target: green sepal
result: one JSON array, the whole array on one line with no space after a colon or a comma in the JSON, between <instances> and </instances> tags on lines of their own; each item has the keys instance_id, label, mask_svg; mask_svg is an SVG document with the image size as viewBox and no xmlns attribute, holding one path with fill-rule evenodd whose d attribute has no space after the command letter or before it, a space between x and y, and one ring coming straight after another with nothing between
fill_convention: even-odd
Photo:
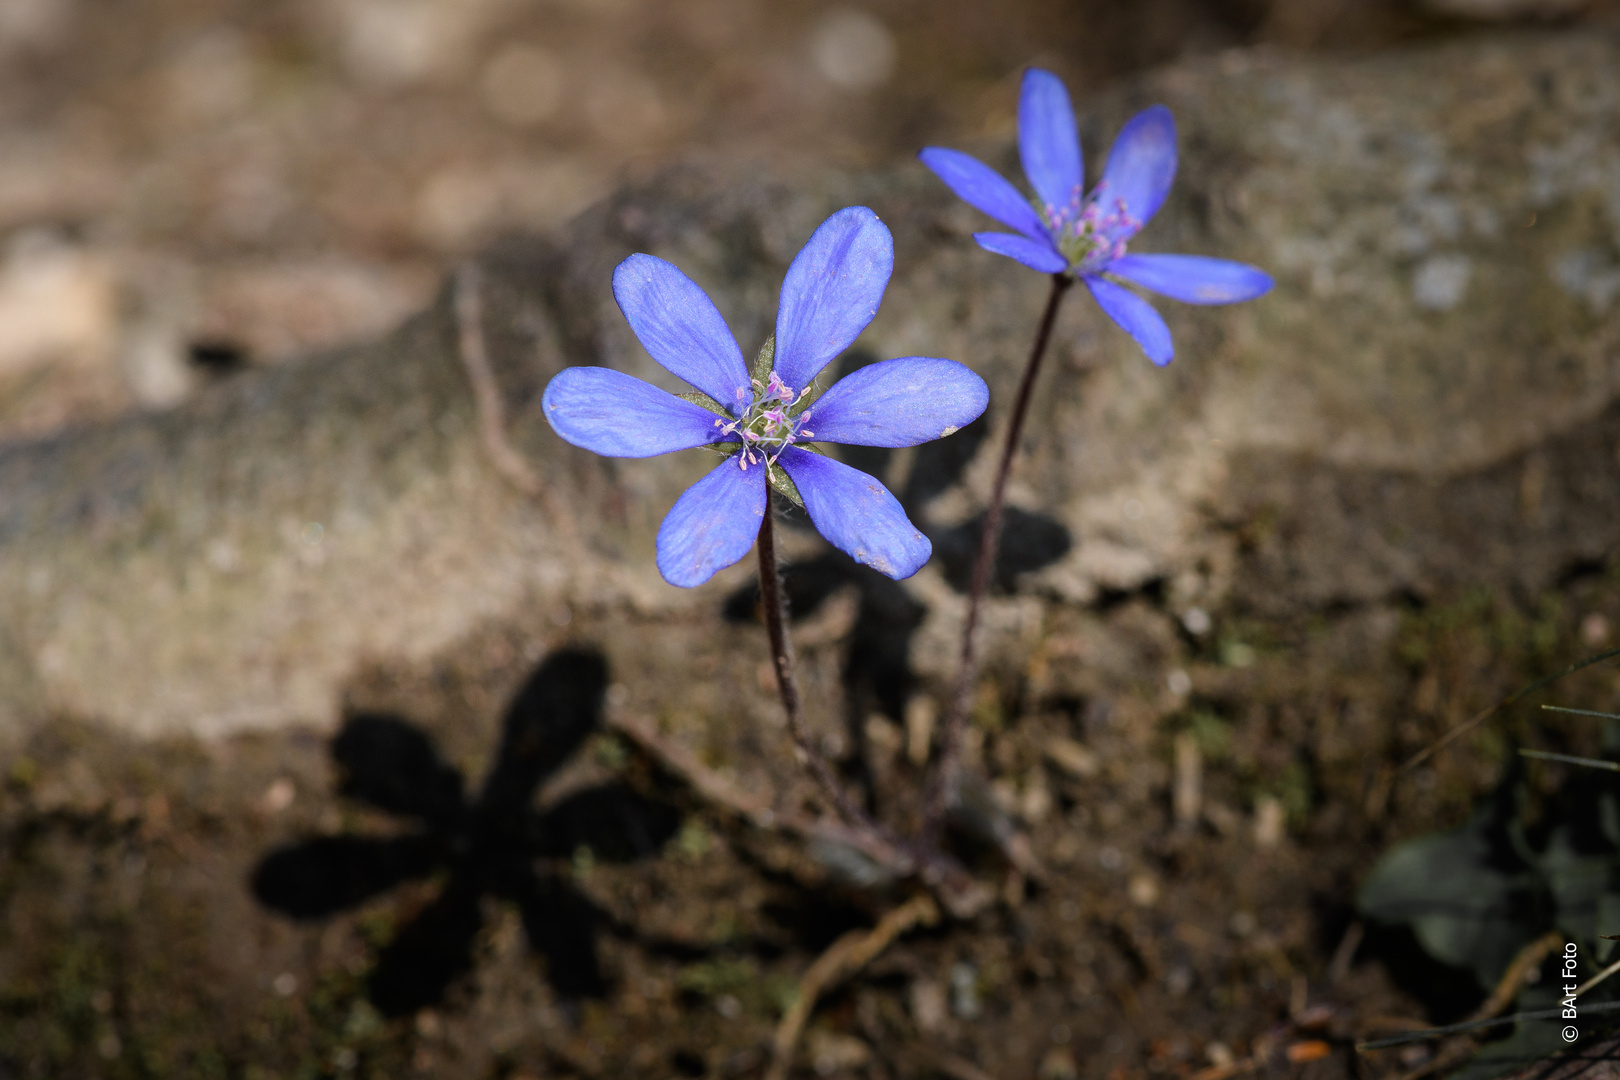
<instances>
[{"instance_id":1,"label":"green sepal","mask_svg":"<svg viewBox=\"0 0 1620 1080\"><path fill-rule=\"evenodd\" d=\"M740 450L742 445L740 442L724 442L718 443L704 444L701 448L707 450L713 451L719 454L723 457L728 457Z\"/></svg>"},{"instance_id":2,"label":"green sepal","mask_svg":"<svg viewBox=\"0 0 1620 1080\"><path fill-rule=\"evenodd\" d=\"M754 382L762 386L767 382L774 365L774 333L764 343L754 362L751 375Z\"/></svg>"},{"instance_id":3,"label":"green sepal","mask_svg":"<svg viewBox=\"0 0 1620 1080\"><path fill-rule=\"evenodd\" d=\"M682 400L689 402L728 420L733 418L729 412L718 402L709 396L698 391L691 391L676 395Z\"/></svg>"},{"instance_id":4,"label":"green sepal","mask_svg":"<svg viewBox=\"0 0 1620 1080\"><path fill-rule=\"evenodd\" d=\"M780 467L773 463L768 465L767 477L771 487L801 509L805 507L796 485L790 476Z\"/></svg>"}]
</instances>

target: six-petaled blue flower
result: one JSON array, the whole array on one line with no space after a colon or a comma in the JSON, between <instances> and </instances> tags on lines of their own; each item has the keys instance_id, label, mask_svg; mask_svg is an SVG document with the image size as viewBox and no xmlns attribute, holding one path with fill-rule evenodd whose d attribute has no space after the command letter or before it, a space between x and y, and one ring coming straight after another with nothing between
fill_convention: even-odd
<instances>
[{"instance_id":1,"label":"six-petaled blue flower","mask_svg":"<svg viewBox=\"0 0 1620 1080\"><path fill-rule=\"evenodd\" d=\"M893 495L876 478L804 447L809 439L879 447L907 447L948 435L982 415L989 391L977 374L952 360L923 357L894 359L862 367L811 400L816 377L863 332L875 315L894 265L891 233L869 208L849 207L827 218L792 262L781 289L771 366L750 373L735 339L711 299L676 267L651 255L635 254L615 268L613 293L633 331L655 360L698 392L679 397L624 373L600 367L567 368L548 383L542 401L545 417L565 441L603 455L635 458L702 446L728 449L729 457L678 499L658 530L658 570L674 586L695 587L749 553L767 511L769 484L798 496L819 533L850 556L898 580L916 572L931 555L931 543L914 527Z\"/></svg>"},{"instance_id":2,"label":"six-petaled blue flower","mask_svg":"<svg viewBox=\"0 0 1620 1080\"><path fill-rule=\"evenodd\" d=\"M1174 356L1170 332L1153 306L1117 282L1116 278L1177 300L1198 304L1224 304L1253 299L1269 291L1274 282L1262 270L1234 261L1191 255L1125 253L1127 244L1163 204L1177 167L1176 127L1169 109L1156 105L1136 115L1123 128L1112 147L1101 180L1088 196L1083 196L1083 161L1073 113L1065 86L1053 73L1031 68L1024 75L1018 114L1019 147L1023 168L1036 196L1033 204L990 167L961 152L931 146L920 153L921 160L967 203L1017 231L975 233L979 246L1045 273L1078 275L1106 313L1135 339L1154 364L1167 364Z\"/></svg>"}]
</instances>

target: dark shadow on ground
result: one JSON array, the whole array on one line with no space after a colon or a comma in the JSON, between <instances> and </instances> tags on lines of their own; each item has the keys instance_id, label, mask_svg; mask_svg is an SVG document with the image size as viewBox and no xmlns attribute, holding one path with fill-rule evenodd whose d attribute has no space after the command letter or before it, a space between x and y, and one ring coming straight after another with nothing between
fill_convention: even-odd
<instances>
[{"instance_id":1,"label":"dark shadow on ground","mask_svg":"<svg viewBox=\"0 0 1620 1080\"><path fill-rule=\"evenodd\" d=\"M363 714L349 718L330 746L340 773L339 794L412 822L412 830L393 839L350 835L316 837L269 853L251 875L252 892L264 906L296 919L320 919L346 911L403 883L443 873L446 881L437 898L403 926L378 956L368 984L371 1001L384 1015L399 1016L440 1002L453 981L471 969L474 940L482 924L480 899L487 894L516 905L532 950L545 958L547 979L564 998L599 996L607 989L594 942L605 916L544 860L566 858L583 847L604 862L632 861L655 855L675 832L681 816L674 807L613 782L585 789L538 813L531 806L539 785L571 757L599 724L608 671L601 654L587 649L563 649L544 659L509 705L495 762L476 797L468 799L460 772L442 760L431 738L399 716Z\"/></svg>"}]
</instances>

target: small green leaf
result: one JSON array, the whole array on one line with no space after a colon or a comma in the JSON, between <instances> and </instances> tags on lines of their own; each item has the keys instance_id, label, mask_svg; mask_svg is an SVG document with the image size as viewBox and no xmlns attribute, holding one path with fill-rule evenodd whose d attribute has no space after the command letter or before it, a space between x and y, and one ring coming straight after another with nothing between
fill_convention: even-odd
<instances>
[{"instance_id":1,"label":"small green leaf","mask_svg":"<svg viewBox=\"0 0 1620 1080\"><path fill-rule=\"evenodd\" d=\"M767 381L774 365L774 333L765 342L757 356L752 369L752 379L762 385Z\"/></svg>"},{"instance_id":2,"label":"small green leaf","mask_svg":"<svg viewBox=\"0 0 1620 1080\"><path fill-rule=\"evenodd\" d=\"M1557 926L1567 934L1569 940L1588 942L1595 938L1599 930L1598 914L1613 872L1614 860L1612 852L1593 854L1582 851L1576 837L1576 831L1571 823L1565 823L1552 830L1538 868L1551 893L1555 909L1554 915Z\"/></svg>"},{"instance_id":3,"label":"small green leaf","mask_svg":"<svg viewBox=\"0 0 1620 1080\"><path fill-rule=\"evenodd\" d=\"M1620 847L1620 801L1617 801L1613 792L1606 792L1599 796L1598 818L1603 835L1612 844Z\"/></svg>"},{"instance_id":4,"label":"small green leaf","mask_svg":"<svg viewBox=\"0 0 1620 1080\"><path fill-rule=\"evenodd\" d=\"M707 395L697 391L691 391L676 395L682 400L687 401L729 420L732 416L721 404Z\"/></svg>"},{"instance_id":5,"label":"small green leaf","mask_svg":"<svg viewBox=\"0 0 1620 1080\"><path fill-rule=\"evenodd\" d=\"M1595 925L1600 929L1620 928L1620 896L1612 892L1605 892L1597 901ZM1598 934L1599 939L1595 951L1597 962L1605 964L1610 962L1615 949L1615 936Z\"/></svg>"},{"instance_id":6,"label":"small green leaf","mask_svg":"<svg viewBox=\"0 0 1620 1080\"><path fill-rule=\"evenodd\" d=\"M1531 869L1516 860L1494 807L1487 802L1464 826L1448 832L1429 834L1403 842L1385 853L1361 886L1356 903L1363 916L1389 923L1408 924L1428 955L1450 965L1471 970L1482 988L1493 987L1518 950L1545 930L1544 912L1550 907L1548 890Z\"/></svg>"},{"instance_id":7,"label":"small green leaf","mask_svg":"<svg viewBox=\"0 0 1620 1080\"><path fill-rule=\"evenodd\" d=\"M785 471L775 464L770 464L768 468L768 477L771 487L802 509L804 504L795 483Z\"/></svg>"},{"instance_id":8,"label":"small green leaf","mask_svg":"<svg viewBox=\"0 0 1620 1080\"><path fill-rule=\"evenodd\" d=\"M739 442L725 442L717 443L705 444L702 449L713 451L724 457L728 457L740 450L742 444Z\"/></svg>"}]
</instances>

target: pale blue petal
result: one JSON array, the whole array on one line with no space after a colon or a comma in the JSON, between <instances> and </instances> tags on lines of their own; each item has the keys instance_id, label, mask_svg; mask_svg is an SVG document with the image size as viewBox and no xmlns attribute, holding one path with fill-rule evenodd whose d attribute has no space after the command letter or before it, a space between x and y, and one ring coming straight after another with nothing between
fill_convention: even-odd
<instances>
[{"instance_id":1,"label":"pale blue petal","mask_svg":"<svg viewBox=\"0 0 1620 1080\"><path fill-rule=\"evenodd\" d=\"M930 147L920 152L919 157L923 164L936 174L960 199L996 220L1033 238L1047 236L1047 229L1031 204L1012 184L988 166L967 154L949 149Z\"/></svg>"},{"instance_id":2,"label":"pale blue petal","mask_svg":"<svg viewBox=\"0 0 1620 1080\"><path fill-rule=\"evenodd\" d=\"M766 507L766 468L762 462L744 470L739 467L740 455L733 455L682 494L663 521L657 536L657 565L664 579L673 585L690 588L706 583L715 573L740 561L751 548L759 532Z\"/></svg>"},{"instance_id":3,"label":"pale blue petal","mask_svg":"<svg viewBox=\"0 0 1620 1080\"><path fill-rule=\"evenodd\" d=\"M1114 210L1117 200L1123 200L1130 216L1140 224L1146 223L1161 207L1173 182L1177 166L1176 126L1170 109L1157 104L1137 114L1122 129L1110 151L1098 197L1105 213ZM1129 238L1137 229L1118 227L1107 231L1112 238Z\"/></svg>"},{"instance_id":4,"label":"pale blue petal","mask_svg":"<svg viewBox=\"0 0 1620 1080\"><path fill-rule=\"evenodd\" d=\"M1077 213L1079 189L1083 181L1082 155L1074 115L1066 89L1057 75L1032 67L1024 74L1018 112L1018 129L1020 154L1025 174L1040 199L1060 215L1072 204Z\"/></svg>"},{"instance_id":5,"label":"pale blue petal","mask_svg":"<svg viewBox=\"0 0 1620 1080\"><path fill-rule=\"evenodd\" d=\"M542 411L556 433L568 443L607 456L641 458L722 441L715 414L628 374L600 367L570 367L557 374L546 387L542 400Z\"/></svg>"},{"instance_id":6,"label":"pale blue petal","mask_svg":"<svg viewBox=\"0 0 1620 1080\"><path fill-rule=\"evenodd\" d=\"M788 386L801 391L833 359L850 346L875 316L893 268L893 241L889 231L872 210L860 206L842 209L822 223L792 262L782 286L775 335L775 370Z\"/></svg>"},{"instance_id":7,"label":"pale blue petal","mask_svg":"<svg viewBox=\"0 0 1620 1080\"><path fill-rule=\"evenodd\" d=\"M810 407L802 423L813 440L878 447L906 447L945 437L978 418L988 405L988 389L983 379L959 362L938 358L908 357L879 362L860 368L838 382Z\"/></svg>"},{"instance_id":8,"label":"pale blue petal","mask_svg":"<svg viewBox=\"0 0 1620 1080\"><path fill-rule=\"evenodd\" d=\"M974 234L974 238L984 250L1012 258L1033 269L1047 273L1057 273L1067 269L1068 263L1049 240L1043 238L1036 240L1007 233L983 232Z\"/></svg>"},{"instance_id":9,"label":"pale blue petal","mask_svg":"<svg viewBox=\"0 0 1620 1080\"><path fill-rule=\"evenodd\" d=\"M1274 284L1270 276L1256 267L1234 261L1201 256L1172 254L1129 254L1113 261L1102 268L1153 292L1184 302L1196 304L1229 304L1254 299L1270 291Z\"/></svg>"},{"instance_id":10,"label":"pale blue petal","mask_svg":"<svg viewBox=\"0 0 1620 1080\"><path fill-rule=\"evenodd\" d=\"M1086 275L1083 279L1094 297L1108 315L1133 337L1153 363L1162 367L1173 359L1173 345L1170 333L1162 318L1151 305L1124 287L1093 275Z\"/></svg>"},{"instance_id":11,"label":"pale blue petal","mask_svg":"<svg viewBox=\"0 0 1620 1080\"><path fill-rule=\"evenodd\" d=\"M912 525L898 501L876 478L832 459L790 446L778 459L796 485L812 522L823 537L855 560L897 580L911 576L927 562L932 550L930 541Z\"/></svg>"},{"instance_id":12,"label":"pale blue petal","mask_svg":"<svg viewBox=\"0 0 1620 1080\"><path fill-rule=\"evenodd\" d=\"M743 357L731 331L707 294L672 264L650 255L636 253L619 264L613 275L613 294L633 331L652 357L673 374L722 404L736 409L739 389L748 393L749 378Z\"/></svg>"}]
</instances>

